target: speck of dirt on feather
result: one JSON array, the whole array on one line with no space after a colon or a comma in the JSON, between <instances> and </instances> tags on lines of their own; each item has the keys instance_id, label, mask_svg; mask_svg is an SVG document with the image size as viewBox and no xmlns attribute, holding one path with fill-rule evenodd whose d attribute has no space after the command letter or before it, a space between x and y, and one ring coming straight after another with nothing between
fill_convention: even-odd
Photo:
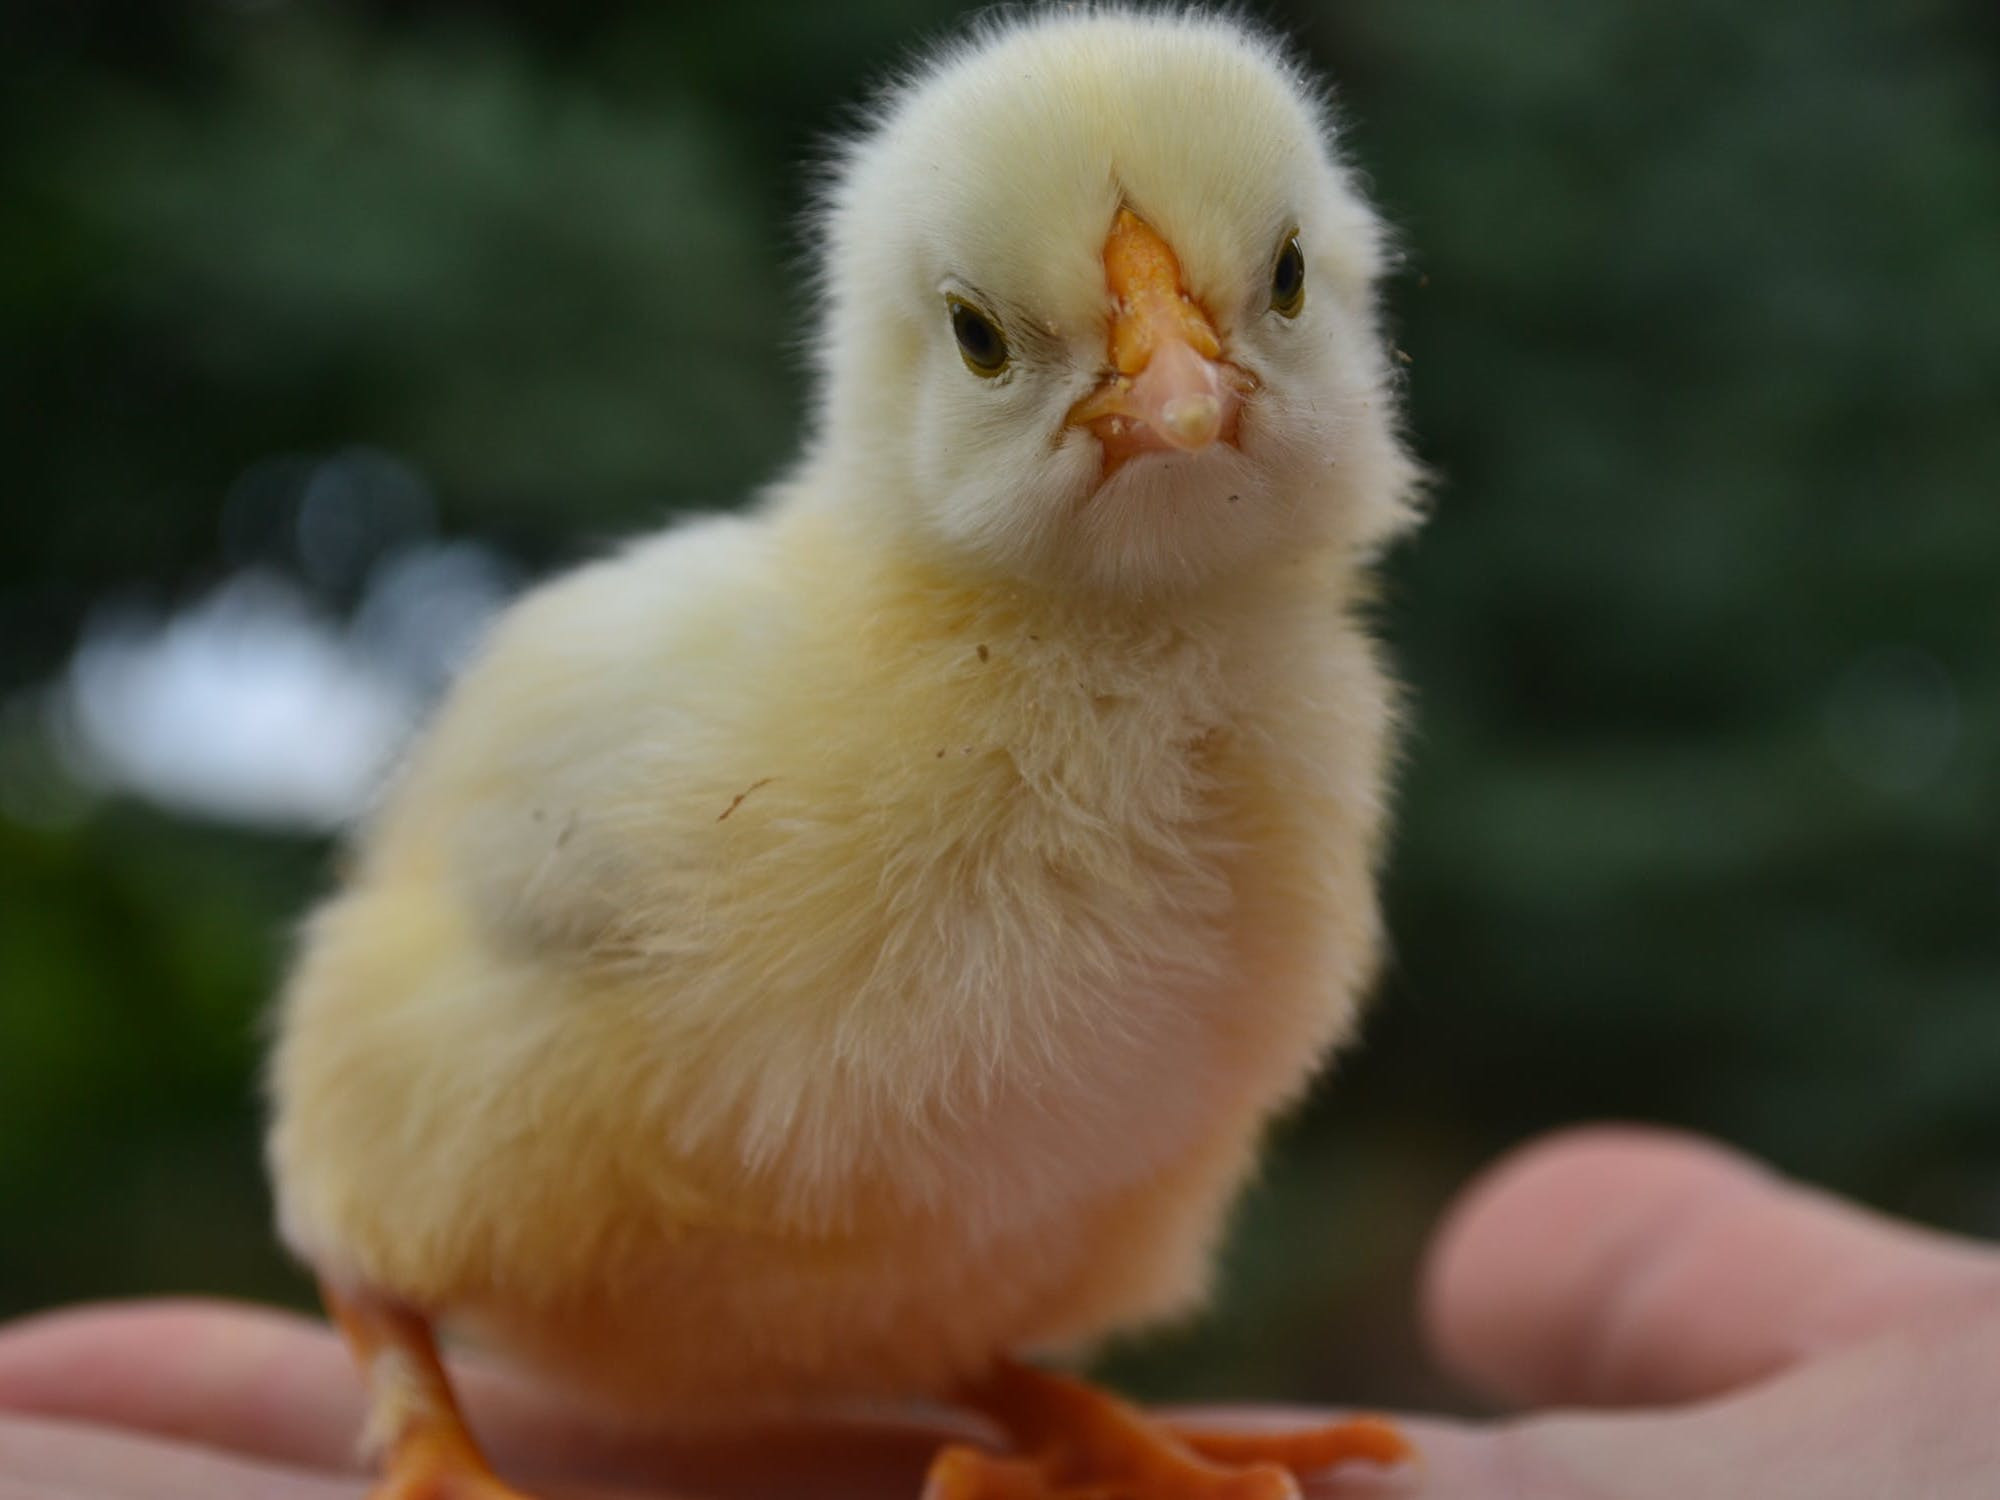
<instances>
[{"instance_id":1,"label":"speck of dirt on feather","mask_svg":"<svg viewBox=\"0 0 2000 1500\"><path fill-rule=\"evenodd\" d=\"M1234 505L1240 501L1240 494L1233 493L1227 496L1227 503Z\"/></svg>"},{"instance_id":2,"label":"speck of dirt on feather","mask_svg":"<svg viewBox=\"0 0 2000 1500\"><path fill-rule=\"evenodd\" d=\"M718 822L727 820L745 800L751 794L757 790L772 783L776 778L766 777L755 781L734 797L730 803L717 818Z\"/></svg>"},{"instance_id":3,"label":"speck of dirt on feather","mask_svg":"<svg viewBox=\"0 0 2000 1500\"><path fill-rule=\"evenodd\" d=\"M990 661L991 654L988 645L981 643L976 648L978 659L983 663Z\"/></svg>"},{"instance_id":4,"label":"speck of dirt on feather","mask_svg":"<svg viewBox=\"0 0 2000 1500\"><path fill-rule=\"evenodd\" d=\"M946 748L940 747L935 753L936 758L944 758L947 752Z\"/></svg>"}]
</instances>

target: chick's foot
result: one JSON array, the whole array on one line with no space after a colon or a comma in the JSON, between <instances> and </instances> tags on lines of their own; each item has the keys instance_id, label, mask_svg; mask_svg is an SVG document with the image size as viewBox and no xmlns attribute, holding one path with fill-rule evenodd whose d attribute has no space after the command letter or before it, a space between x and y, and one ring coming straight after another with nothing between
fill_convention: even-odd
<instances>
[{"instance_id":1,"label":"chick's foot","mask_svg":"<svg viewBox=\"0 0 2000 1500\"><path fill-rule=\"evenodd\" d=\"M439 1355L429 1321L408 1307L374 1293L323 1284L322 1294L361 1370L370 1406L368 1440L384 1454L383 1476L368 1500L531 1500L495 1477L465 1423Z\"/></svg>"},{"instance_id":2,"label":"chick's foot","mask_svg":"<svg viewBox=\"0 0 2000 1500\"><path fill-rule=\"evenodd\" d=\"M534 1500L500 1481L482 1462L460 1462L441 1454L435 1457L398 1455L388 1466L382 1478L370 1492L367 1500Z\"/></svg>"},{"instance_id":3,"label":"chick's foot","mask_svg":"<svg viewBox=\"0 0 2000 1500\"><path fill-rule=\"evenodd\" d=\"M1131 1405L1084 1382L1008 1362L966 1393L966 1400L1005 1429L1022 1456L1000 1458L963 1445L946 1448L932 1465L923 1500L1299 1500L1299 1476L1355 1460L1391 1465L1414 1456L1410 1444L1389 1422L1369 1416L1301 1431L1246 1431L1177 1425L1149 1418Z\"/></svg>"}]
</instances>

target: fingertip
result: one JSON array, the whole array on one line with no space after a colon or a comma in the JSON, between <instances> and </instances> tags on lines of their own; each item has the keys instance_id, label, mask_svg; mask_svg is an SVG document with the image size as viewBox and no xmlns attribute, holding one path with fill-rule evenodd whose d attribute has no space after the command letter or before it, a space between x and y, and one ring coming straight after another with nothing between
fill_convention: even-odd
<instances>
[{"instance_id":1,"label":"fingertip","mask_svg":"<svg viewBox=\"0 0 2000 1500\"><path fill-rule=\"evenodd\" d=\"M37 1314L0 1329L0 1408L37 1416L88 1422L207 1442L251 1454L343 1467L351 1460L352 1434L359 1420L359 1390L335 1341L321 1324L295 1313L211 1299L178 1298L84 1304Z\"/></svg>"},{"instance_id":2,"label":"fingertip","mask_svg":"<svg viewBox=\"0 0 2000 1500\"><path fill-rule=\"evenodd\" d=\"M252 1308L222 1299L190 1295L128 1299L104 1299L49 1307L0 1323L0 1349L10 1349L22 1342L50 1337L94 1337L108 1330L116 1334L132 1328L167 1329L205 1324L219 1318L287 1316L273 1309Z\"/></svg>"},{"instance_id":3,"label":"fingertip","mask_svg":"<svg viewBox=\"0 0 2000 1500\"><path fill-rule=\"evenodd\" d=\"M129 1350L133 1338L148 1339L158 1335L173 1339L215 1314L220 1305L191 1298L143 1302L102 1301L62 1306L36 1312L0 1325L0 1406L21 1409L39 1408L53 1392L65 1390L102 1363L106 1355Z\"/></svg>"},{"instance_id":4,"label":"fingertip","mask_svg":"<svg viewBox=\"0 0 2000 1500\"><path fill-rule=\"evenodd\" d=\"M1426 1333L1437 1356L1453 1372L1495 1395L1521 1400L1546 1398L1578 1387L1577 1364L1587 1359L1599 1295L1628 1263L1695 1202L1713 1193L1769 1180L1769 1172L1752 1160L1706 1139L1660 1128L1623 1124L1573 1127L1518 1148L1475 1180L1448 1209L1420 1273L1420 1303Z\"/></svg>"}]
</instances>

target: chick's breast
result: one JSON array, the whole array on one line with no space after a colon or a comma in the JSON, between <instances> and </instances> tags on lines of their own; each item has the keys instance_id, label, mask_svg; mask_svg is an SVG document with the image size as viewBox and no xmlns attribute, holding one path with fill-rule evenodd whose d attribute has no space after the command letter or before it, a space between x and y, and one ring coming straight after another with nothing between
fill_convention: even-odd
<instances>
[{"instance_id":1,"label":"chick's breast","mask_svg":"<svg viewBox=\"0 0 2000 1500\"><path fill-rule=\"evenodd\" d=\"M478 1326L537 1365L653 1414L730 1416L817 1394L931 1389L1012 1347L1072 1340L1179 1309L1200 1292L1217 1224L1265 1121L1345 1028L1375 951L1370 865L1387 694L1363 640L1310 576L1226 607L1256 620L1082 620L1031 598L896 570L796 516L689 527L555 584L520 606L447 705L363 845L351 883L312 920L282 1012L270 1147L287 1238L316 1267Z\"/></svg>"}]
</instances>

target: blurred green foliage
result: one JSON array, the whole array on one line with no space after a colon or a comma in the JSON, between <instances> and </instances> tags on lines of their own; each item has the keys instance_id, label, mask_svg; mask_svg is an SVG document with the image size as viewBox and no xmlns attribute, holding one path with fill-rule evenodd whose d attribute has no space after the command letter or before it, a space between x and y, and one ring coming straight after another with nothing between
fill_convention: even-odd
<instances>
[{"instance_id":1,"label":"blurred green foliage","mask_svg":"<svg viewBox=\"0 0 2000 1500\"><path fill-rule=\"evenodd\" d=\"M1409 364L1414 434L1440 478L1432 526L1392 562L1386 621L1417 699L1390 902L1397 952L1370 1035L1289 1135L1248 1206L1218 1315L1115 1362L1148 1390L1406 1400L1440 1396L1416 1352L1407 1295L1428 1221L1472 1167L1536 1129L1607 1113L1703 1128L1897 1211L2000 1234L2000 22L1987 0L1687 0L1672 6L1597 0L1304 0L1278 17L1342 83L1349 141L1409 250L1388 294ZM0 1020L0 1312L70 1297L186 1289L304 1298L267 1236L256 1154L256 1028L292 918L323 880L329 851L66 792L29 735L33 701L103 597L187 598L234 567L223 517L243 477L362 443L395 453L434 486L447 532L486 537L542 568L686 506L730 501L785 459L799 419L803 166L870 79L952 18L942 3L661 8L500 4L30 6L0 61L0 431L9 467L0 596Z\"/></svg>"}]
</instances>

